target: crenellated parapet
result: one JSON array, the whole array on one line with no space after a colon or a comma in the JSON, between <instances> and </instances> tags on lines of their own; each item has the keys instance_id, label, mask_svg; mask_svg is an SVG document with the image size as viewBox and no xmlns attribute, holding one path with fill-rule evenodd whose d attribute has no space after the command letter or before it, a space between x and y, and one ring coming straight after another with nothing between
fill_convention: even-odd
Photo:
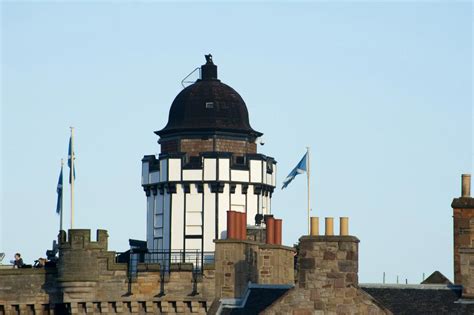
<instances>
[{"instance_id":1,"label":"crenellated parapet","mask_svg":"<svg viewBox=\"0 0 474 315\"><path fill-rule=\"evenodd\" d=\"M58 243L61 250L76 250L81 249L98 250L102 250L107 251L108 245L108 234L106 230L97 230L96 235L96 241L91 241L91 229L73 229L68 231L68 236L65 231L60 231L58 238Z\"/></svg>"}]
</instances>

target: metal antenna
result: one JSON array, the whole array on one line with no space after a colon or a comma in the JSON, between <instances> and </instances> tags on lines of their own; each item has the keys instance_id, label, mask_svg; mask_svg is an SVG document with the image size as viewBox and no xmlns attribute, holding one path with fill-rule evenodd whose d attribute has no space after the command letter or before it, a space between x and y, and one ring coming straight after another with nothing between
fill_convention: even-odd
<instances>
[{"instance_id":1,"label":"metal antenna","mask_svg":"<svg viewBox=\"0 0 474 315\"><path fill-rule=\"evenodd\" d=\"M186 79L190 77L192 74L198 70L199 70L199 77L201 77L201 70L200 72L201 68L199 67L196 68L185 77L182 79L181 84L183 87L184 88L186 87L185 84L191 84L195 82L193 81L186 81Z\"/></svg>"}]
</instances>

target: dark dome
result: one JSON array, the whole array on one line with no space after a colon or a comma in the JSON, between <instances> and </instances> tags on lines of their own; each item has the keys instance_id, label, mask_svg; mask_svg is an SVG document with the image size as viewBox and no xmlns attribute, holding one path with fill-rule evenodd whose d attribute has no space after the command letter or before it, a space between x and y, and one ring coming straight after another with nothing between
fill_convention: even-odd
<instances>
[{"instance_id":1,"label":"dark dome","mask_svg":"<svg viewBox=\"0 0 474 315\"><path fill-rule=\"evenodd\" d=\"M246 105L242 98L234 89L217 79L217 67L212 62L212 56L206 55L207 63L201 67L201 78L191 85L182 90L176 97L173 102L170 109L168 122L165 128L156 132L160 137L173 134L193 132L198 134L202 132L206 133L221 132L257 137L263 135L250 127L248 112Z\"/></svg>"}]
</instances>

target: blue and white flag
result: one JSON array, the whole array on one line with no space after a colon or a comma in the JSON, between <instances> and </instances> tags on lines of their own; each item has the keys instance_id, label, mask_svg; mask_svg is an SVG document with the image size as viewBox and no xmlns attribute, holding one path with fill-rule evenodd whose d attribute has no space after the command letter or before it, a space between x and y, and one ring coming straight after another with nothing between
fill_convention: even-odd
<instances>
[{"instance_id":1,"label":"blue and white flag","mask_svg":"<svg viewBox=\"0 0 474 315\"><path fill-rule=\"evenodd\" d=\"M57 195L58 193L57 202L56 213L59 214L62 212L62 207L63 189L63 169L61 166L61 169L58 181L57 188Z\"/></svg>"},{"instance_id":2,"label":"blue and white flag","mask_svg":"<svg viewBox=\"0 0 474 315\"><path fill-rule=\"evenodd\" d=\"M291 181L297 176L295 175L301 174L307 172L308 160L308 154L307 152L296 166L289 174L285 179L283 183L282 189L286 188Z\"/></svg>"},{"instance_id":3,"label":"blue and white flag","mask_svg":"<svg viewBox=\"0 0 474 315\"><path fill-rule=\"evenodd\" d=\"M71 137L69 142L68 155L68 167L70 168L69 177L69 183L71 183L76 177L75 172L74 161L71 161L74 159L75 161L75 156L74 151L72 147L72 137Z\"/></svg>"}]
</instances>

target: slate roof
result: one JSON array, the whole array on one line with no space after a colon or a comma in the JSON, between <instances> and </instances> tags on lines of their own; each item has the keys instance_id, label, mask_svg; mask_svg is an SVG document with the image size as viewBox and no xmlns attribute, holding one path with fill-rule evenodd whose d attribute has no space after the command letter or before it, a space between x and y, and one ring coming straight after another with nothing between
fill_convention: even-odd
<instances>
[{"instance_id":1,"label":"slate roof","mask_svg":"<svg viewBox=\"0 0 474 315\"><path fill-rule=\"evenodd\" d=\"M279 298L291 288L291 286L286 287L282 286L277 286L266 285L259 287L252 287L248 289L249 291L248 297L244 300L242 305L238 308L224 308L221 314L226 315L254 315L258 314L264 310L268 307L275 301Z\"/></svg>"},{"instance_id":2,"label":"slate roof","mask_svg":"<svg viewBox=\"0 0 474 315\"><path fill-rule=\"evenodd\" d=\"M435 271L427 278L420 284L440 284L453 285L453 283L445 276L440 272L439 271Z\"/></svg>"},{"instance_id":3,"label":"slate roof","mask_svg":"<svg viewBox=\"0 0 474 315\"><path fill-rule=\"evenodd\" d=\"M379 284L360 284L361 289L368 293L396 315L419 315L424 314L428 315L457 314L474 314L474 301L470 300L460 300L462 290L462 286L425 284L415 285L401 285Z\"/></svg>"}]
</instances>

